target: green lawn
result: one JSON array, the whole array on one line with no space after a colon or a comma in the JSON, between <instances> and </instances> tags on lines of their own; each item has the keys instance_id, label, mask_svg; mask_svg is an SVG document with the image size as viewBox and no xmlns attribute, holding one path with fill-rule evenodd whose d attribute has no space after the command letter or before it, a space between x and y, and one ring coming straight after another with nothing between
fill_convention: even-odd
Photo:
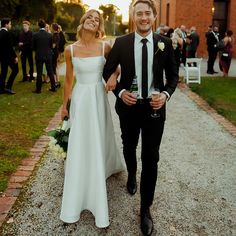
<instances>
[{"instance_id":1,"label":"green lawn","mask_svg":"<svg viewBox=\"0 0 236 236\"><path fill-rule=\"evenodd\" d=\"M227 118L229 120L235 125L236 125L236 78L231 77L227 78L217 77L203 77L200 85L190 85L191 89L205 99L208 103L211 106L220 114Z\"/></svg>"},{"instance_id":2,"label":"green lawn","mask_svg":"<svg viewBox=\"0 0 236 236\"><path fill-rule=\"evenodd\" d=\"M16 169L22 159L28 157L30 148L34 145L35 141L42 135L49 122L62 103L62 87L55 93L46 90L50 88L50 84L43 84L42 93L40 94L35 94L31 92L35 89L35 82L19 82L23 78L20 71L13 85L13 90L17 93L14 95L0 94L0 191L2 191L6 188L9 177Z\"/></svg>"}]
</instances>

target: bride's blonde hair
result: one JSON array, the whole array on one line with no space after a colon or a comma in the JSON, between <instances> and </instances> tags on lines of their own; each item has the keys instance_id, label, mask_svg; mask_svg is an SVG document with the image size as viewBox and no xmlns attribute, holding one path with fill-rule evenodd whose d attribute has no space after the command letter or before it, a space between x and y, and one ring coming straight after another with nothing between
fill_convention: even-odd
<instances>
[{"instance_id":1,"label":"bride's blonde hair","mask_svg":"<svg viewBox=\"0 0 236 236\"><path fill-rule=\"evenodd\" d=\"M77 28L77 39L81 38L83 29L83 26L85 21L89 16L95 12L99 15L99 25L97 33L96 31L96 36L94 37L98 38L102 38L103 37L105 33L104 26L104 20L101 14L98 10L92 9L90 10L89 10L81 17L79 26Z\"/></svg>"}]
</instances>

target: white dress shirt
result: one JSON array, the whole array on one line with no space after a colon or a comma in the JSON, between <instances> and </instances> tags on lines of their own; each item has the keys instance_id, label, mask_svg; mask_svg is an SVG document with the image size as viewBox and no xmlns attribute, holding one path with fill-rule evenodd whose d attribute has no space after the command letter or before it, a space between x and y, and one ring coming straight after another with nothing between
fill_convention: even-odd
<instances>
[{"instance_id":1,"label":"white dress shirt","mask_svg":"<svg viewBox=\"0 0 236 236\"><path fill-rule=\"evenodd\" d=\"M143 43L140 41L144 38L141 36L136 32L135 31L134 45L134 49L135 67L135 75L137 76L138 90L138 97L141 98L142 84L142 49ZM147 64L148 72L148 97L150 97L152 92L154 88L153 83L153 55L154 51L153 47L153 34L151 31L150 34L145 37L148 40L146 46L147 44L148 58L148 66Z\"/></svg>"},{"instance_id":2,"label":"white dress shirt","mask_svg":"<svg viewBox=\"0 0 236 236\"><path fill-rule=\"evenodd\" d=\"M134 49L135 69L135 75L137 76L138 90L138 99L142 98L141 94L142 88L142 48L143 44L141 41L144 37L143 37L136 32L135 31L134 45ZM151 94L154 89L153 70L154 45L153 44L153 32L150 32L145 38L149 41L147 41L148 59L148 97L151 97ZM165 91L162 92L167 96L167 100L171 96ZM118 96L121 98L122 93L126 90L124 89L122 90L121 90Z\"/></svg>"}]
</instances>

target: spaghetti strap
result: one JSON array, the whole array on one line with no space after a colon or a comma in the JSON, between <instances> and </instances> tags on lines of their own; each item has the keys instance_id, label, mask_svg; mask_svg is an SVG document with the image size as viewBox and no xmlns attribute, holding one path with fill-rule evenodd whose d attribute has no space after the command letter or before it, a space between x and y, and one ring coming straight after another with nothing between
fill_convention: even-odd
<instances>
[{"instance_id":1,"label":"spaghetti strap","mask_svg":"<svg viewBox=\"0 0 236 236\"><path fill-rule=\"evenodd\" d=\"M102 41L102 55L104 58L105 47L105 43L106 42Z\"/></svg>"},{"instance_id":2,"label":"spaghetti strap","mask_svg":"<svg viewBox=\"0 0 236 236\"><path fill-rule=\"evenodd\" d=\"M73 57L73 44L70 45L71 53L71 57Z\"/></svg>"}]
</instances>

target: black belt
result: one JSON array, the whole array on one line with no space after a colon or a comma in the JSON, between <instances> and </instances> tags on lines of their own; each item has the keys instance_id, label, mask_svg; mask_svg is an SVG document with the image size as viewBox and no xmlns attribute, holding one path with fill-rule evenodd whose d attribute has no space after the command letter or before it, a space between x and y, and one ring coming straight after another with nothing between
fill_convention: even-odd
<instances>
[{"instance_id":1,"label":"black belt","mask_svg":"<svg viewBox=\"0 0 236 236\"><path fill-rule=\"evenodd\" d=\"M151 98L146 98L148 99L137 99L137 103L135 103L141 105L148 104L149 104L151 100Z\"/></svg>"}]
</instances>

